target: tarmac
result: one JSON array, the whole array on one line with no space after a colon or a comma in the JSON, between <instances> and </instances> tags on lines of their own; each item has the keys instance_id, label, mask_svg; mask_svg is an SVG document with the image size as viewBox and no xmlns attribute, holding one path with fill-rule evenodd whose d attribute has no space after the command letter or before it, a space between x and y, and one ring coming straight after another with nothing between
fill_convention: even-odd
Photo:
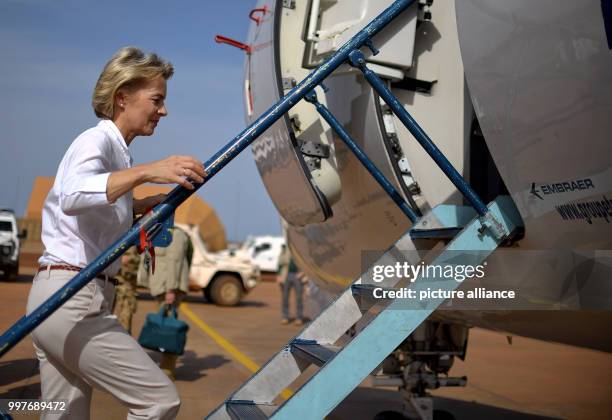
<instances>
[{"instance_id":1,"label":"tarmac","mask_svg":"<svg viewBox=\"0 0 612 420\"><path fill-rule=\"evenodd\" d=\"M477 329L471 329L466 362L456 361L450 375L456 376L468 375L468 385L464 388L447 388L434 391L435 407L452 413L456 419L531 419L554 418L587 419L612 418L612 354L518 337L514 337L511 346L504 334ZM176 372L176 385L183 401L178 419L202 418L221 403L260 366L303 328L280 325L280 287L272 282L262 282L236 307L219 307L207 302L200 293L192 292L180 310L180 317L191 325L185 355L180 358ZM35 399L40 397L40 379L31 341L27 337L0 360L0 399ZM368 379L329 415L327 419L372 419L376 413L386 410L400 410L402 403L401 395L394 388L372 388ZM16 282L0 281L0 330L4 331L23 315L32 275L21 275ZM92 403L92 419L125 419L128 410L109 394L95 390ZM147 313L156 311L155 304L145 290L141 292L133 328L136 333L140 331ZM38 413L12 414L15 419L38 419ZM153 360L160 360L157 353L149 352Z\"/></svg>"}]
</instances>

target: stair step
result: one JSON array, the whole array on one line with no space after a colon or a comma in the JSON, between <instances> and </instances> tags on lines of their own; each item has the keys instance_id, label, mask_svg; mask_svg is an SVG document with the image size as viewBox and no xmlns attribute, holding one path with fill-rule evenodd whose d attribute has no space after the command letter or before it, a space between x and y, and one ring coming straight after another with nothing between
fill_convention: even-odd
<instances>
[{"instance_id":1,"label":"stair step","mask_svg":"<svg viewBox=\"0 0 612 420\"><path fill-rule=\"evenodd\" d=\"M314 364L320 367L324 365L329 360L336 355L340 348L335 346L326 345L322 345L313 340L303 340L297 339L290 343L290 347L291 353L298 358L309 363Z\"/></svg>"},{"instance_id":2,"label":"stair step","mask_svg":"<svg viewBox=\"0 0 612 420\"><path fill-rule=\"evenodd\" d=\"M228 415L234 420L259 420L268 419L271 415L278 407L278 406L270 404L258 404L252 401L240 400L231 400L226 402L226 407Z\"/></svg>"},{"instance_id":3,"label":"stair step","mask_svg":"<svg viewBox=\"0 0 612 420\"><path fill-rule=\"evenodd\" d=\"M412 239L451 239L455 237L461 230L461 228L441 228L437 229L410 229L410 235Z\"/></svg>"},{"instance_id":4,"label":"stair step","mask_svg":"<svg viewBox=\"0 0 612 420\"><path fill-rule=\"evenodd\" d=\"M390 300L385 293L384 298L378 298L374 296L374 289L381 289L384 291L396 290L391 288L383 287L373 284L365 284L360 283L356 284L351 284L351 291L355 299L359 306L362 311L366 311L376 304L383 301L390 301Z\"/></svg>"},{"instance_id":5,"label":"stair step","mask_svg":"<svg viewBox=\"0 0 612 420\"><path fill-rule=\"evenodd\" d=\"M456 205L442 204L435 207L418 221L410 231L410 237L413 239L452 239L477 215L474 209L470 206L462 206Z\"/></svg>"}]
</instances>

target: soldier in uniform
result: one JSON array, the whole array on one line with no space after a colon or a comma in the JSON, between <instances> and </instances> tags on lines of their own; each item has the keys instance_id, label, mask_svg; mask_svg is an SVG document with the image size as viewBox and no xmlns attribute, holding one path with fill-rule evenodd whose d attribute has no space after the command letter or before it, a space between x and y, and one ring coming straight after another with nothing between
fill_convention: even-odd
<instances>
[{"instance_id":1,"label":"soldier in uniform","mask_svg":"<svg viewBox=\"0 0 612 420\"><path fill-rule=\"evenodd\" d=\"M294 320L295 325L304 325L303 308L303 295L304 285L307 280L306 276L298 269L294 261L288 248L284 245L279 261L280 270L277 278L277 282L280 286L282 294L282 303L281 307L282 315L281 324L286 325L290 323L289 308L289 301L291 289L295 289L296 305L296 316Z\"/></svg>"},{"instance_id":2,"label":"soldier in uniform","mask_svg":"<svg viewBox=\"0 0 612 420\"><path fill-rule=\"evenodd\" d=\"M119 273L116 277L118 283L115 289L116 294L112 312L117 316L119 322L127 332L131 334L132 318L137 309L137 302L136 298L137 292L137 279L140 257L135 247L131 247L126 251L121 260L122 264Z\"/></svg>"},{"instance_id":3,"label":"soldier in uniform","mask_svg":"<svg viewBox=\"0 0 612 420\"><path fill-rule=\"evenodd\" d=\"M189 275L189 264L192 248L188 235L181 228L173 227L172 232L172 243L167 247L155 247L155 271L153 275L144 268L144 259L141 259L138 275L140 283L147 283L151 294L158 302L160 308L164 305L177 307L182 299L188 292ZM167 374L170 379L175 380L174 372L178 355L163 353L160 365L161 370Z\"/></svg>"}]
</instances>

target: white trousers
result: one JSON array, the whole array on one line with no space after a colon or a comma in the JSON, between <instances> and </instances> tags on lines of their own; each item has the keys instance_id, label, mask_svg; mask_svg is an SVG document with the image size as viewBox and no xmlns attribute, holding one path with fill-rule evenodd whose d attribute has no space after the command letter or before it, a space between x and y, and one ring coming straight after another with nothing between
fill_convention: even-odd
<instances>
[{"instance_id":1,"label":"white trousers","mask_svg":"<svg viewBox=\"0 0 612 420\"><path fill-rule=\"evenodd\" d=\"M128 419L174 419L178 413L180 400L175 386L138 344L121 326L110 311L114 297L114 284L100 279L91 281L33 331L32 336L40 368L42 398L51 400L66 399L68 408L62 415L50 414L41 418L58 419L89 419L92 387L108 392L129 408ZM39 273L34 278L27 305L28 314L41 304L77 274L73 271L47 270Z\"/></svg>"}]
</instances>

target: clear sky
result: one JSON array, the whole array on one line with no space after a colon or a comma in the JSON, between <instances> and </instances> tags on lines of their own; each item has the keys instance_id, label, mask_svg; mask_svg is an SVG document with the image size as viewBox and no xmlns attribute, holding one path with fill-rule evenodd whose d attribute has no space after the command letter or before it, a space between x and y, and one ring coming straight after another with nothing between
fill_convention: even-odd
<instances>
[{"instance_id":1,"label":"clear sky","mask_svg":"<svg viewBox=\"0 0 612 420\"><path fill-rule=\"evenodd\" d=\"M244 53L236 48L214 43L214 35L221 34L245 42L249 23L248 15L256 0L194 1L125 1L109 0L102 2L78 0L3 0L0 4L0 109L0 206L12 207L20 217L24 213L35 176L54 176L61 158L69 145L79 133L96 124L97 120L90 106L92 90L103 66L118 48L129 45L156 52L174 64L175 74L169 82L167 104L170 115L161 121L153 137L137 137L130 147L136 164L163 158L171 154L193 155L204 162L245 127L243 108L243 79ZM215 209L225 225L229 240L241 240L250 234L280 234L279 218L258 174L250 150L246 150L198 192Z\"/></svg>"}]
</instances>

